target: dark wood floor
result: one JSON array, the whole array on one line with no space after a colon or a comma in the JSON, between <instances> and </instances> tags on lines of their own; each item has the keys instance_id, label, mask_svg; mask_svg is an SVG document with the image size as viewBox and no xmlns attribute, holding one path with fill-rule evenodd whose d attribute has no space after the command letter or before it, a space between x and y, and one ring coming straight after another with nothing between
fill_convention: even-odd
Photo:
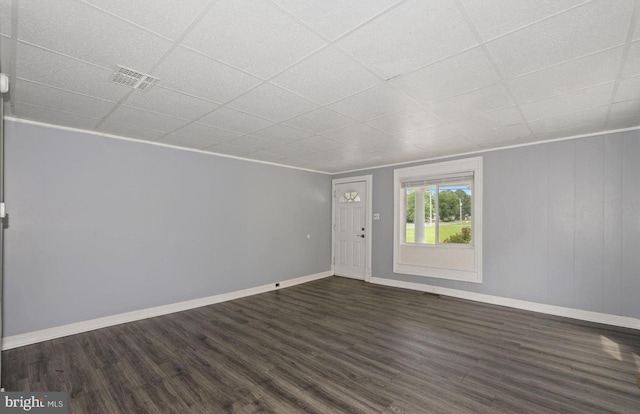
<instances>
[{"instance_id":1,"label":"dark wood floor","mask_svg":"<svg viewBox=\"0 0 640 414\"><path fill-rule=\"evenodd\" d=\"M68 391L72 413L204 413L305 412L328 413L640 413L640 390L635 380L640 371L640 332L621 329L462 300L367 284L355 280L333 277L279 291L67 337L3 352L3 381L7 390Z\"/></svg>"}]
</instances>

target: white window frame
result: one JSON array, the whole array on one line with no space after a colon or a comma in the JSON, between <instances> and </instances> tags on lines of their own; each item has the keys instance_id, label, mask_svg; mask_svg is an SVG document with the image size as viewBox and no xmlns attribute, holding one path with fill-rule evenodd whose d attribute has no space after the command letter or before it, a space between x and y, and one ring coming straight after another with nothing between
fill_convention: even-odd
<instances>
[{"instance_id":1,"label":"white window frame","mask_svg":"<svg viewBox=\"0 0 640 414\"><path fill-rule=\"evenodd\" d=\"M482 157L470 158L429 164L399 169L394 169L394 240L393 269L394 273L398 273L477 283L482 283ZM468 172L473 172L472 205L472 244L463 244L443 243L437 244L405 243L405 200L402 182L422 180L431 180ZM444 258L433 262L439 262L431 265L429 258ZM417 256L425 259L410 259Z\"/></svg>"}]
</instances>

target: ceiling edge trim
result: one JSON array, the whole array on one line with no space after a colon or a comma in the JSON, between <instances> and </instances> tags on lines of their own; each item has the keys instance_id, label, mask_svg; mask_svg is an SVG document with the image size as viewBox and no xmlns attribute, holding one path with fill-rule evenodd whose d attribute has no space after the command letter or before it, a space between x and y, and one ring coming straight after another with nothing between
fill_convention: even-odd
<instances>
[{"instance_id":1,"label":"ceiling edge trim","mask_svg":"<svg viewBox=\"0 0 640 414\"><path fill-rule=\"evenodd\" d=\"M309 169L271 162L218 153L183 147L173 145L159 142L148 141L132 138L111 134L95 131L86 130L78 128L68 127L36 121L22 119L10 116L4 116L5 120L26 124L42 126L56 129L83 133L91 135L119 140L152 145L173 149L204 154L214 156L234 159L256 163L309 172L331 175L336 174L324 171Z\"/></svg>"}]
</instances>

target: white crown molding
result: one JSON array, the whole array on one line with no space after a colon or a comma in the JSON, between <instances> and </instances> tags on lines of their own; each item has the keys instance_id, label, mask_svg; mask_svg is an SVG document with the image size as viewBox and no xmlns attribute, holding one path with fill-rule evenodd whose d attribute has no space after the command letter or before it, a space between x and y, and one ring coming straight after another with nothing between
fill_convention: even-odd
<instances>
[{"instance_id":1,"label":"white crown molding","mask_svg":"<svg viewBox=\"0 0 640 414\"><path fill-rule=\"evenodd\" d=\"M623 316L594 312L527 301L477 293L416 283L402 281L377 277L371 277L371 283L375 284L438 294L485 303L531 311L558 316L627 328L640 330L640 319Z\"/></svg>"},{"instance_id":2,"label":"white crown molding","mask_svg":"<svg viewBox=\"0 0 640 414\"><path fill-rule=\"evenodd\" d=\"M197 299L160 306L84 321L6 337L2 338L2 350L15 348L53 339L130 322L192 309L263 293L288 287L328 277L334 274L330 271L323 272L246 289ZM275 287L276 283L279 283L279 287Z\"/></svg>"},{"instance_id":3,"label":"white crown molding","mask_svg":"<svg viewBox=\"0 0 640 414\"><path fill-rule=\"evenodd\" d=\"M640 126L620 129L603 131L595 133L578 135L515 145L454 154L403 162L397 163L385 164L377 166L337 172L331 172L316 170L264 161L225 154L216 153L195 149L177 146L158 142L148 141L120 136L106 133L56 125L37 121L26 120L10 116L5 116L4 119L13 122L36 125L75 132L85 133L91 135L126 141L152 145L185 151L199 153L208 155L234 159L268 165L328 175L336 175L375 170L375 169L421 163L485 153L490 152L531 146L562 141L617 133L636 130L640 130Z\"/></svg>"}]
</instances>

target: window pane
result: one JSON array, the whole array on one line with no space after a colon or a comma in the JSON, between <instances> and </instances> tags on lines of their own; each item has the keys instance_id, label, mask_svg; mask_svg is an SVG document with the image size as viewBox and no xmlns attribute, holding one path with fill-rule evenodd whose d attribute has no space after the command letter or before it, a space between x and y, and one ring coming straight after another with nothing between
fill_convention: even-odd
<instances>
[{"instance_id":1,"label":"window pane","mask_svg":"<svg viewBox=\"0 0 640 414\"><path fill-rule=\"evenodd\" d=\"M435 205L435 186L428 187L406 188L404 191L406 208L405 213L405 243L420 243L435 244L435 216L436 212Z\"/></svg>"},{"instance_id":2,"label":"window pane","mask_svg":"<svg viewBox=\"0 0 640 414\"><path fill-rule=\"evenodd\" d=\"M339 200L339 203L352 203L359 202L362 200L361 199L357 192L353 191L351 191L343 193Z\"/></svg>"},{"instance_id":3,"label":"window pane","mask_svg":"<svg viewBox=\"0 0 640 414\"><path fill-rule=\"evenodd\" d=\"M405 231L405 243L414 243L415 241L414 223L415 219L415 190L411 188L404 189L405 203L405 221L404 225Z\"/></svg>"},{"instance_id":4,"label":"window pane","mask_svg":"<svg viewBox=\"0 0 640 414\"><path fill-rule=\"evenodd\" d=\"M439 197L438 206L440 223L439 224L439 242L444 243L456 243L467 244L471 243L472 239L471 228L472 230L472 213L471 209L472 201L472 184L464 183L459 184L451 184L439 186Z\"/></svg>"}]
</instances>

